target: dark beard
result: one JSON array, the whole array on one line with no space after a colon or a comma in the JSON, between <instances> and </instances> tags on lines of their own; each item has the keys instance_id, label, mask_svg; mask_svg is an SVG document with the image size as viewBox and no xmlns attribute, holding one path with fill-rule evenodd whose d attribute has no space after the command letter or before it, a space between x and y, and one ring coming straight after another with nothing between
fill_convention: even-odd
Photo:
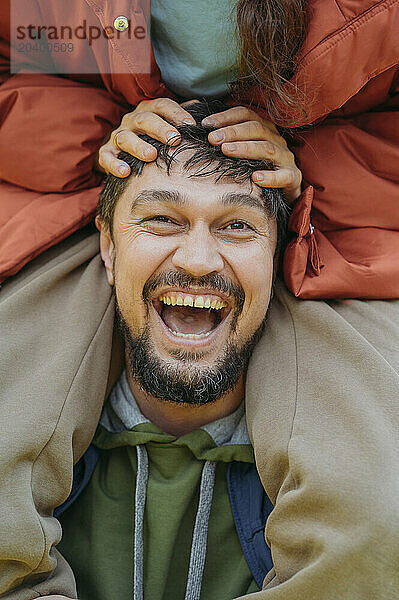
<instances>
[{"instance_id":1,"label":"dark beard","mask_svg":"<svg viewBox=\"0 0 399 600\"><path fill-rule=\"evenodd\" d=\"M263 332L266 321L266 316L257 330L249 340L238 350L232 342L228 345L224 354L212 368L194 369L185 375L180 372L179 365L174 366L166 365L159 359L152 348L147 327L139 336L133 336L117 305L117 316L120 328L124 337L126 355L128 362L127 367L133 377L141 386L144 391L156 398L167 402L200 406L213 403L235 387L240 377L246 370L251 355ZM189 362L195 363L201 354L189 352L177 352L174 357L179 359L183 365Z\"/></svg>"}]
</instances>

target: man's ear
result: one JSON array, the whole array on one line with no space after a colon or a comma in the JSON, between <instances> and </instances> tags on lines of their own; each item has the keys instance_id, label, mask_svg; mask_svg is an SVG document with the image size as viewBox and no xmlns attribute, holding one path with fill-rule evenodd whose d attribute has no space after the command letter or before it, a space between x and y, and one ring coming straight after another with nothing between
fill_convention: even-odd
<instances>
[{"instance_id":1,"label":"man's ear","mask_svg":"<svg viewBox=\"0 0 399 600\"><path fill-rule=\"evenodd\" d=\"M99 216L97 216L95 221L97 229L100 231L100 251L101 255L106 271L107 278L110 286L114 286L113 262L114 248L114 244L111 238L109 230L104 224Z\"/></svg>"}]
</instances>

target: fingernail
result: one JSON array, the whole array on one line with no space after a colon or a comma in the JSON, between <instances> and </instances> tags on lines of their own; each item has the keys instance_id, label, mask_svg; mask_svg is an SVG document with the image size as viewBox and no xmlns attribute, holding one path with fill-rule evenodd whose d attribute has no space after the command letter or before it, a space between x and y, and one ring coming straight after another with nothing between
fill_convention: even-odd
<instances>
[{"instance_id":1,"label":"fingernail","mask_svg":"<svg viewBox=\"0 0 399 600\"><path fill-rule=\"evenodd\" d=\"M121 175L127 175L129 171L129 168L124 166L120 166L119 168L118 166L118 173Z\"/></svg>"},{"instance_id":2,"label":"fingernail","mask_svg":"<svg viewBox=\"0 0 399 600\"><path fill-rule=\"evenodd\" d=\"M260 173L255 173L254 175L254 179L258 181L262 181L262 183L265 179L264 175Z\"/></svg>"},{"instance_id":3,"label":"fingernail","mask_svg":"<svg viewBox=\"0 0 399 600\"><path fill-rule=\"evenodd\" d=\"M182 123L186 125L195 125L195 121L193 119L189 119L187 118L183 120Z\"/></svg>"},{"instance_id":4,"label":"fingernail","mask_svg":"<svg viewBox=\"0 0 399 600\"><path fill-rule=\"evenodd\" d=\"M167 143L171 144L175 143L179 140L180 136L180 135L178 132L174 131L168 131L166 135L166 139Z\"/></svg>"},{"instance_id":5,"label":"fingernail","mask_svg":"<svg viewBox=\"0 0 399 600\"><path fill-rule=\"evenodd\" d=\"M211 139L216 142L222 142L225 138L225 137L224 133L220 132L212 132L210 135Z\"/></svg>"},{"instance_id":6,"label":"fingernail","mask_svg":"<svg viewBox=\"0 0 399 600\"><path fill-rule=\"evenodd\" d=\"M237 149L237 144L233 143L226 143L224 144L223 145L223 149L227 149L229 151L236 151Z\"/></svg>"},{"instance_id":7,"label":"fingernail","mask_svg":"<svg viewBox=\"0 0 399 600\"><path fill-rule=\"evenodd\" d=\"M203 119L202 124L204 126L216 126L217 124L215 120L211 118L207 117Z\"/></svg>"}]
</instances>

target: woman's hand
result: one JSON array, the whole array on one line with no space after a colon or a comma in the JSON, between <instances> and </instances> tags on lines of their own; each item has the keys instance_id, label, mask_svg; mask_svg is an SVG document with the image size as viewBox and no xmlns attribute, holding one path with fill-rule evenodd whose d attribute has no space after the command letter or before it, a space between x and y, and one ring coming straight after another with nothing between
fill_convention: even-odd
<instances>
[{"instance_id":1,"label":"woman's hand","mask_svg":"<svg viewBox=\"0 0 399 600\"><path fill-rule=\"evenodd\" d=\"M208 138L211 144L220 145L224 154L232 157L259 160L270 160L275 165L276 170L255 171L252 175L252 180L261 187L282 188L287 202L292 203L298 198L301 192L302 175L295 163L295 158L293 154L288 148L286 142L281 136L273 123L260 117L257 113L245 107L237 106L220 113L215 114L204 119L201 124L219 128L209 134Z\"/></svg>"},{"instance_id":2,"label":"woman's hand","mask_svg":"<svg viewBox=\"0 0 399 600\"><path fill-rule=\"evenodd\" d=\"M124 115L119 127L112 132L108 141L99 149L97 161L98 165L101 169L118 177L127 177L130 173L130 168L124 161L117 159L118 153L122 150L145 162L151 162L157 158L157 149L141 139L137 134L146 134L157 140L176 146L180 141L180 136L177 130L173 125L191 124L195 125L195 119L176 102L167 98L141 101L133 111Z\"/></svg>"},{"instance_id":3,"label":"woman's hand","mask_svg":"<svg viewBox=\"0 0 399 600\"><path fill-rule=\"evenodd\" d=\"M273 171L255 171L252 175L253 182L262 187L282 188L289 204L293 202L300 196L302 175L295 163L295 158L273 123L262 118L255 112L244 107L234 107L223 112L209 116L202 121L203 125L218 128L207 136L212 145L220 145L224 154L231 157L273 161L277 169ZM142 101L133 111L123 116L120 126L112 132L108 142L101 147L98 154L98 164L101 169L119 177L127 177L131 168L123 161L117 158L118 154L122 150L145 162L150 162L156 159L157 151L152 145L142 140L138 134L147 134L153 138L177 146L181 138L174 125L195 124L194 118L182 106L168 98Z\"/></svg>"}]
</instances>

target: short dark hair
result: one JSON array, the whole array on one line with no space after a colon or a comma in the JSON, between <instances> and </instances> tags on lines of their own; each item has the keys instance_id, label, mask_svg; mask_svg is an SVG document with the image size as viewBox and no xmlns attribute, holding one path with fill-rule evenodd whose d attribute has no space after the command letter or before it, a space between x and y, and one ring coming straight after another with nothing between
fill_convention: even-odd
<instances>
[{"instance_id":1,"label":"short dark hair","mask_svg":"<svg viewBox=\"0 0 399 600\"><path fill-rule=\"evenodd\" d=\"M251 182L251 174L257 170L275 170L273 162L256 160L231 158L224 154L219 146L212 146L208 140L208 133L216 128L202 126L201 121L212 114L232 108L217 100L203 100L184 107L194 118L197 125L182 125L177 127L181 137L181 141L178 146L169 146L146 135L139 136L158 150L157 163L163 162L166 166L168 175L173 163L182 152L190 151L190 156L183 164L183 168L191 173L188 177L203 177L216 174L216 181L226 178L241 182L247 181ZM112 236L113 228L113 219L117 201L128 186L130 181L130 177L140 175L146 163L122 151L117 157L129 164L132 173L126 178L118 178L108 173L98 203L97 214ZM277 226L277 239L276 254L277 256L285 240L287 220L289 211L281 189L261 188L261 194L270 217L276 220Z\"/></svg>"}]
</instances>

